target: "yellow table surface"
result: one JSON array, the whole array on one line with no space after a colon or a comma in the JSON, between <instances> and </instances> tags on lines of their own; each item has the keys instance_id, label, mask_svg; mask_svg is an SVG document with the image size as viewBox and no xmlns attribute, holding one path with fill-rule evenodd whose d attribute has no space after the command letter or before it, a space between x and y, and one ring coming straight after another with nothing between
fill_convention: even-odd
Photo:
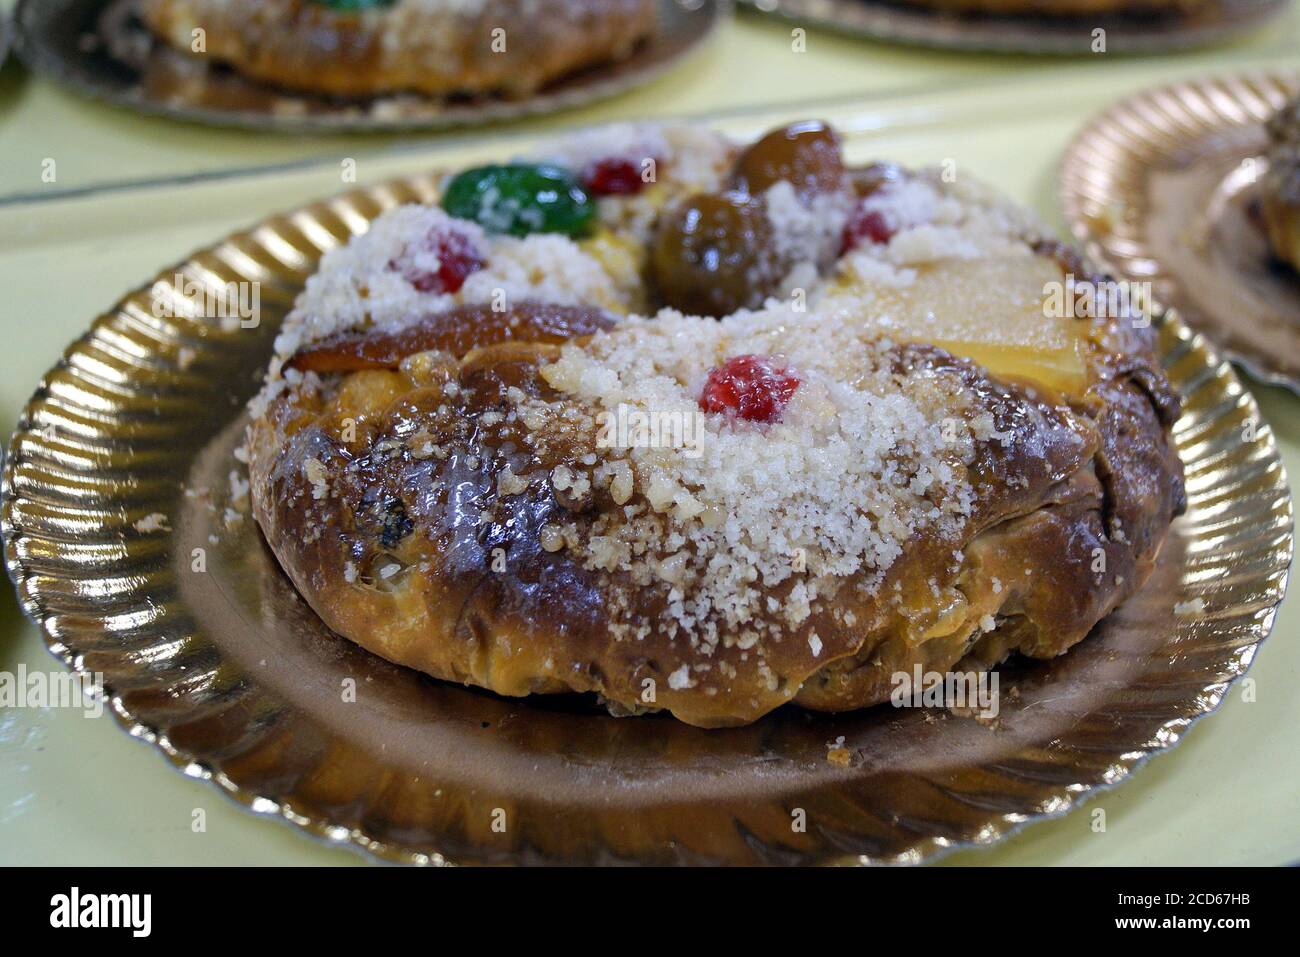
<instances>
[{"instance_id":1,"label":"yellow table surface","mask_svg":"<svg viewBox=\"0 0 1300 957\"><path fill-rule=\"evenodd\" d=\"M5 342L0 351L0 421L12 424L41 374L101 310L185 254L269 213L340 190L339 159L354 157L361 182L516 151L537 133L611 119L674 115L705 115L740 135L798 116L819 115L869 131L873 152L911 164L952 159L1058 222L1053 179L1058 155L1082 121L1117 97L1160 81L1243 68L1300 67L1300 8L1271 26L1225 48L1159 57L1013 58L938 53L855 41L810 29L806 54L790 52L789 25L748 15L724 25L708 47L678 70L638 92L599 105L522 125L446 135L276 138L150 119L84 100L24 73L11 60L0 72L0 296ZM1300 653L1300 599L1290 598L1255 662L1256 700L1247 703L1235 687L1218 713L1197 725L1178 749L1154 759L1123 786L1093 799L1108 812L1106 833L1093 833L1087 811L1033 825L994 848L959 851L945 860L953 864L1276 864L1300 861ZM171 771L152 748L130 740L108 717L93 721L72 710L0 709L0 863L53 864L165 863L264 864L357 863L360 858L241 811L214 790ZM0 589L0 671L56 668L35 628L21 617L10 588ZM1279 389L1252 385L1293 476L1300 473L1300 399ZM41 183L41 160L56 158L58 182ZM198 807L207 811L207 833L191 833L191 814Z\"/></svg>"},{"instance_id":2,"label":"yellow table surface","mask_svg":"<svg viewBox=\"0 0 1300 957\"><path fill-rule=\"evenodd\" d=\"M632 118L701 115L851 95L879 97L917 88L954 89L1012 74L1031 87L1062 66L1089 66L1094 74L1121 72L1139 78L1150 68L1177 62L1191 68L1210 69L1247 58L1293 54L1300 50L1300 4L1294 4L1274 22L1214 49L1139 59L1109 55L1076 57L1004 56L935 51L861 40L814 28L807 31L805 52L793 52L791 38L792 23L744 11L673 70L644 88L595 105L513 125L514 130L539 131ZM325 157L379 155L388 150L430 145L449 138L448 134L278 136L154 118L97 102L34 76L11 63L0 72L0 200L43 197L53 193L206 174L227 175L257 167L290 164ZM57 181L46 184L41 175L45 160L56 160ZM463 131L450 137L477 136Z\"/></svg>"}]
</instances>

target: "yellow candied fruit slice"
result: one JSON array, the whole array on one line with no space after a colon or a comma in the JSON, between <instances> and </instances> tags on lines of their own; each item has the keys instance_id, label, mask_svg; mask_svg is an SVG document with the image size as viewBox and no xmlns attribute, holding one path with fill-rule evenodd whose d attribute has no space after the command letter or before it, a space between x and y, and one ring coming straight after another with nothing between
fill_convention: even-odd
<instances>
[{"instance_id":1,"label":"yellow candied fruit slice","mask_svg":"<svg viewBox=\"0 0 1300 957\"><path fill-rule=\"evenodd\" d=\"M592 237L579 241L579 248L592 257L611 278L617 288L628 296L628 303L598 303L612 311L622 314L644 310L646 303L643 279L646 253L643 245L628 234L617 232L601 226Z\"/></svg>"},{"instance_id":2,"label":"yellow candied fruit slice","mask_svg":"<svg viewBox=\"0 0 1300 957\"><path fill-rule=\"evenodd\" d=\"M1026 381L1048 387L1068 397L1081 397L1088 385L1085 350L1088 322L1043 308L1051 290L1065 282L1060 266L1046 257L1026 254L984 258L975 260L951 259L920 266L914 282L901 288L856 278L845 282L845 290L863 296L869 319L899 341L928 342L976 362L1001 379Z\"/></svg>"},{"instance_id":3,"label":"yellow candied fruit slice","mask_svg":"<svg viewBox=\"0 0 1300 957\"><path fill-rule=\"evenodd\" d=\"M408 385L406 378L397 372L385 370L366 370L353 373L344 378L336 398L336 407L363 415L376 414L384 409L401 395Z\"/></svg>"}]
</instances>

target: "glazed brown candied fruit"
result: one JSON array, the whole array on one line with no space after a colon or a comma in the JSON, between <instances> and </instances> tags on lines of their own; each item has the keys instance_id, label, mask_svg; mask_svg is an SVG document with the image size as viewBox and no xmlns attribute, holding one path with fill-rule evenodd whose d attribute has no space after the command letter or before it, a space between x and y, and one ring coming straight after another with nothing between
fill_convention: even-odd
<instances>
[{"instance_id":1,"label":"glazed brown candied fruit","mask_svg":"<svg viewBox=\"0 0 1300 957\"><path fill-rule=\"evenodd\" d=\"M651 250L651 264L658 292L664 303L685 313L721 317L739 309L759 307L782 276L781 264L773 249L772 229L763 202L741 192L699 193L684 202L660 221Z\"/></svg>"},{"instance_id":2,"label":"glazed brown candied fruit","mask_svg":"<svg viewBox=\"0 0 1300 957\"><path fill-rule=\"evenodd\" d=\"M838 135L827 125L817 120L795 124L770 132L743 151L737 160L731 178L733 188L757 197L779 181L789 181L802 199L808 200L818 194L839 191L845 186L845 172Z\"/></svg>"},{"instance_id":3,"label":"glazed brown candied fruit","mask_svg":"<svg viewBox=\"0 0 1300 957\"><path fill-rule=\"evenodd\" d=\"M841 156L838 136L823 122L803 122L773 131L739 153L728 181L729 189L719 193L700 193L690 197L660 220L652 246L650 265L654 284L663 303L687 313L722 317L742 308L757 308L772 294L795 263L777 251L764 193L778 182L789 181L801 203L808 206L818 195L848 191L849 183Z\"/></svg>"}]
</instances>

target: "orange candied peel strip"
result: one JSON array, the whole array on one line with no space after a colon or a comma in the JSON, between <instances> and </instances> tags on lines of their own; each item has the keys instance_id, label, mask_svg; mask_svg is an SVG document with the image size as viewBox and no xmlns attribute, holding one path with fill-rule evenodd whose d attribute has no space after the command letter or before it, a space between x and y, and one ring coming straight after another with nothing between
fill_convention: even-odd
<instances>
[{"instance_id":1,"label":"orange candied peel strip","mask_svg":"<svg viewBox=\"0 0 1300 957\"><path fill-rule=\"evenodd\" d=\"M411 326L391 332L373 330L346 333L328 338L299 351L286 364L286 368L323 373L396 368L405 357L436 349L460 358L473 349L512 341L556 344L613 328L615 319L604 310L587 306L570 306L524 301L507 310L497 311L484 304L458 306L429 316Z\"/></svg>"}]
</instances>

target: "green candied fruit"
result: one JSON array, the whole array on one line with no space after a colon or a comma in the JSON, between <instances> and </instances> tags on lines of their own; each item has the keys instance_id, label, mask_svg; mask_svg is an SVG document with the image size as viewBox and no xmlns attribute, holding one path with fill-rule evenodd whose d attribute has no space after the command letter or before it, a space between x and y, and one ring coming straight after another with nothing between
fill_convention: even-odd
<instances>
[{"instance_id":1,"label":"green candied fruit","mask_svg":"<svg viewBox=\"0 0 1300 957\"><path fill-rule=\"evenodd\" d=\"M452 216L476 222L489 232L523 236L535 233L559 233L574 237L587 234L597 213L595 204L573 175L563 168L541 164L508 164L481 166L464 171L454 177L448 185L442 199L443 208Z\"/></svg>"},{"instance_id":2,"label":"green candied fruit","mask_svg":"<svg viewBox=\"0 0 1300 957\"><path fill-rule=\"evenodd\" d=\"M311 0L317 5L340 11L362 11L371 9L392 7L398 0Z\"/></svg>"}]
</instances>

